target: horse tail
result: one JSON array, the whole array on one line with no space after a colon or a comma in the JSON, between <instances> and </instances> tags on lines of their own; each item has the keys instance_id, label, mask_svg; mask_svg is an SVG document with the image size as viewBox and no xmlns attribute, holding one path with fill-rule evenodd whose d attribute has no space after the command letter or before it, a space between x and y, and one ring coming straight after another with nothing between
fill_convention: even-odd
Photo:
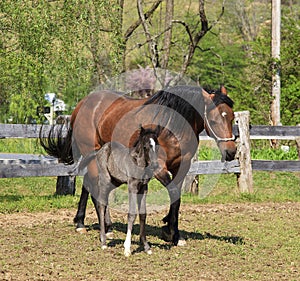
<instances>
[{"instance_id":1,"label":"horse tail","mask_svg":"<svg viewBox=\"0 0 300 281\"><path fill-rule=\"evenodd\" d=\"M72 127L70 126L70 122L64 122L64 124L52 125L48 133L48 135L43 132L43 125L41 128L39 135L39 143L45 150L49 155L59 159L59 162L69 165L73 164L74 162L72 147Z\"/></svg>"}]
</instances>

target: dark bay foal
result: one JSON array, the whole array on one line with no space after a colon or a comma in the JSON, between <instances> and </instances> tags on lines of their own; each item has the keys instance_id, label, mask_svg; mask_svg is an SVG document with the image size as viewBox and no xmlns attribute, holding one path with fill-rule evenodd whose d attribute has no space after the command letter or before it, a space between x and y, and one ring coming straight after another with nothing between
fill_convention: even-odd
<instances>
[{"instance_id":1,"label":"dark bay foal","mask_svg":"<svg viewBox=\"0 0 300 281\"><path fill-rule=\"evenodd\" d=\"M143 245L146 253L151 254L151 249L146 239L145 231L146 217L146 196L148 187L148 183L152 177L155 170L159 167L157 159L158 147L157 135L154 131L141 127L139 136L137 141L132 148L128 148L117 142L111 142L104 144L100 150L92 152L81 161L79 169L83 169L92 160L96 160L98 168L98 180L97 185L90 188L90 191L97 213L101 230L100 231L100 239L102 249L106 249L106 235L107 225L105 219L107 210L109 194L112 190L124 183L128 184L129 205L127 235L124 244L124 252L125 256L131 256L131 234L134 222L136 218L136 206L138 205L139 218L140 222L140 241ZM88 186L93 186L88 183L84 183Z\"/></svg>"}]
</instances>

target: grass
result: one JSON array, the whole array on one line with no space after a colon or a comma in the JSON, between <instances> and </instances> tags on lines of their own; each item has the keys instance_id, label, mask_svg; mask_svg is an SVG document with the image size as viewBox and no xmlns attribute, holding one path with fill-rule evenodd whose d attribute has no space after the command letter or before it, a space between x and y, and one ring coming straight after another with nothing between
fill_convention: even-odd
<instances>
[{"instance_id":1,"label":"grass","mask_svg":"<svg viewBox=\"0 0 300 281\"><path fill-rule=\"evenodd\" d=\"M226 175L204 175L198 176L199 195L183 194L182 198L183 202L199 204L220 203L255 202L300 202L300 173L274 172L264 172L256 171L253 173L254 187L254 194L242 194L238 191L236 176L232 174ZM75 196L59 196L55 195L56 177L47 178L42 177L40 178L26 178L0 179L0 213L9 213L26 211L31 212L46 211L59 208L75 208L80 196L82 181L82 177L77 177ZM42 152L36 140L30 139L25 140L21 139L0 140L0 151L24 153L33 153L38 154ZM280 149L275 150L267 148L260 149L256 147L251 151L253 159L295 160L298 158L296 147L291 146L289 153L284 152ZM149 192L147 200L149 204L160 206L164 206L169 204L169 198L166 189L154 179L149 183ZM215 145L208 146L205 142L200 147L199 160L220 159L220 154ZM127 203L127 191L125 186L117 190L114 199L115 206Z\"/></svg>"},{"instance_id":2,"label":"grass","mask_svg":"<svg viewBox=\"0 0 300 281\"><path fill-rule=\"evenodd\" d=\"M229 205L215 204L211 206L183 205L180 217L180 227L184 236L187 240L187 247L173 247L161 239L161 222L164 212L149 215L147 221L147 237L152 246L153 254L149 256L141 252L139 247L138 226L134 226L132 239L134 254L126 259L123 254L123 244L126 234L126 215L114 212L114 240L109 241L109 248L104 251L100 249L99 238L99 232L92 230L85 235L76 235L68 213L56 211L50 212L48 217L36 215L33 219L26 216L27 221L16 216L1 216L2 230L0 238L0 263L1 267L0 276L3 280L116 280L169 280L171 275L172 280L187 280L191 281L200 280L229 280L284 280L289 281L298 280L300 260L299 258L300 244L298 217L300 206L290 203L285 205L275 204L241 204ZM87 219L93 223L97 218L89 213Z\"/></svg>"},{"instance_id":3,"label":"grass","mask_svg":"<svg viewBox=\"0 0 300 281\"><path fill-rule=\"evenodd\" d=\"M19 153L38 154L45 154L44 150L42 148L39 144L37 139L20 139L17 138L13 139L0 139L0 152L11 153Z\"/></svg>"},{"instance_id":4,"label":"grass","mask_svg":"<svg viewBox=\"0 0 300 281\"><path fill-rule=\"evenodd\" d=\"M275 173L263 172L254 172L254 194L241 194L238 189L235 175L219 175L199 176L199 195L183 194L182 199L183 203L205 204L218 203L264 202L300 202L300 177L298 173L289 173L279 172ZM53 177L49 178L28 178L6 179L0 179L0 213L6 213L21 212L25 211L29 212L48 211L52 209L67 208L76 208L78 203L81 190L82 178L78 176L76 184L76 192L75 196L61 196L55 195L56 178ZM169 202L167 191L158 181L152 180L149 186L149 192L147 202L152 205L163 206L167 206ZM127 204L127 191L125 186L117 190L114 207L123 204ZM88 204L92 204L90 200Z\"/></svg>"},{"instance_id":5,"label":"grass","mask_svg":"<svg viewBox=\"0 0 300 281\"><path fill-rule=\"evenodd\" d=\"M137 224L133 230L133 246L134 254L126 259L122 253L126 230L127 215L123 212L112 211L115 239L109 242L108 251L101 251L99 241L99 233L91 228L87 235L76 235L72 221L79 199L82 181L82 177L77 177L75 196L55 196L56 177L0 179L0 226L2 230L0 238L0 279L7 280L137 280L169 280L171 275L173 280L286 280L290 281L298 280L300 261L299 257L300 245L299 231L300 173L272 173L254 171L254 194L241 194L237 187L235 174L199 176L199 195L183 194L179 222L182 235L187 239L187 247L173 247L161 239L162 218L166 213L169 203L167 192L156 180L150 181L148 203L166 208L149 214L147 220L147 236L154 253L150 256L140 252ZM217 149L202 148L200 158L217 159L219 155ZM86 222L90 227L98 220L89 199ZM116 196L118 204L124 203L128 194L124 185ZM20 152L20 148L14 151L17 142L12 145L5 143L12 152ZM28 153L34 148L33 142L21 152ZM268 151L264 153L259 151L263 157L276 157ZM287 154L277 157L295 157Z\"/></svg>"}]
</instances>

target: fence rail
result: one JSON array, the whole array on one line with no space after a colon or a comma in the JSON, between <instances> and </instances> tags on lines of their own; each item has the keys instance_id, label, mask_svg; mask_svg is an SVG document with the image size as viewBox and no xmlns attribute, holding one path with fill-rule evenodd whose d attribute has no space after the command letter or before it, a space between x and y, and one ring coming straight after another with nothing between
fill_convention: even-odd
<instances>
[{"instance_id":1,"label":"fence rail","mask_svg":"<svg viewBox=\"0 0 300 281\"><path fill-rule=\"evenodd\" d=\"M0 178L28 177L51 176L71 176L78 175L76 164L69 166L59 163L56 159L45 156L25 154L20 154L0 153ZM243 117L243 112L236 114L238 124L234 126L234 134L242 138L245 130L249 130L249 139L272 139L295 140L299 145L300 133L300 126L250 126L247 123L244 129L238 118ZM199 161L192 163L188 175L207 174L232 173L240 174L243 173L243 164L241 159L229 162L213 161ZM41 127L41 125L5 124L0 124L0 139L7 138L38 138ZM286 171L293 172L300 171L300 161L283 161L261 160L250 160L247 169L270 171ZM200 135L200 139L210 139L204 131ZM50 129L50 125L44 125L43 131L45 132Z\"/></svg>"},{"instance_id":2,"label":"fence rail","mask_svg":"<svg viewBox=\"0 0 300 281\"><path fill-rule=\"evenodd\" d=\"M255 125L249 125L250 137L252 139L283 139L295 140L296 138L300 138L300 126L277 126ZM5 138L38 138L39 136L40 129L42 125L26 124L0 124L0 139ZM200 139L212 139L206 134L204 130L200 135ZM233 131L234 135L239 135L238 125L233 125ZM43 125L43 131L46 132L50 130L51 125Z\"/></svg>"}]
</instances>

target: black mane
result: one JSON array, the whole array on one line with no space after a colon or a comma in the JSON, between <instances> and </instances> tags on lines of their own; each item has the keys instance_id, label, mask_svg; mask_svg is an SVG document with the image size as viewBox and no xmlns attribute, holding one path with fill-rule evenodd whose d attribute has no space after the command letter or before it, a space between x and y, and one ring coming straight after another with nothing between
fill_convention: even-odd
<instances>
[{"instance_id":1,"label":"black mane","mask_svg":"<svg viewBox=\"0 0 300 281\"><path fill-rule=\"evenodd\" d=\"M232 99L227 95L223 94L220 89L216 90L204 88L204 90L210 94L214 94L213 101L215 106L217 106L224 103L228 105L229 107L233 108L234 103Z\"/></svg>"},{"instance_id":2,"label":"black mane","mask_svg":"<svg viewBox=\"0 0 300 281\"><path fill-rule=\"evenodd\" d=\"M156 108L156 112L154 114L154 119L159 117L160 125L164 127L167 123L171 125L173 120L178 126L178 114L191 124L200 113L201 116L204 109L204 101L201 87L187 86L176 86L161 90L156 93L145 102L143 106L153 104L161 105Z\"/></svg>"},{"instance_id":3,"label":"black mane","mask_svg":"<svg viewBox=\"0 0 300 281\"><path fill-rule=\"evenodd\" d=\"M153 117L153 123L157 125L161 129L167 128L170 134L174 134L179 138L186 132L187 128L187 123L193 126L196 120L202 119L203 114L204 110L204 99L202 93L202 88L198 87L190 86L177 86L164 89L157 92L144 103L144 107L147 107L147 105L160 105L154 108L150 113Z\"/></svg>"},{"instance_id":4,"label":"black mane","mask_svg":"<svg viewBox=\"0 0 300 281\"><path fill-rule=\"evenodd\" d=\"M153 117L153 122L161 128L167 128L174 134L178 135L179 137L186 132L186 121L193 126L196 120L204 119L204 111L205 105L201 87L189 86L183 85L185 86L177 86L164 89L157 92L144 103L142 108L146 109L148 105L160 105L154 108L152 107L150 113ZM224 103L231 107L233 106L233 101L226 95L217 90L218 91L208 91L210 94L214 93L213 102L212 106L217 106L220 104Z\"/></svg>"}]
</instances>

